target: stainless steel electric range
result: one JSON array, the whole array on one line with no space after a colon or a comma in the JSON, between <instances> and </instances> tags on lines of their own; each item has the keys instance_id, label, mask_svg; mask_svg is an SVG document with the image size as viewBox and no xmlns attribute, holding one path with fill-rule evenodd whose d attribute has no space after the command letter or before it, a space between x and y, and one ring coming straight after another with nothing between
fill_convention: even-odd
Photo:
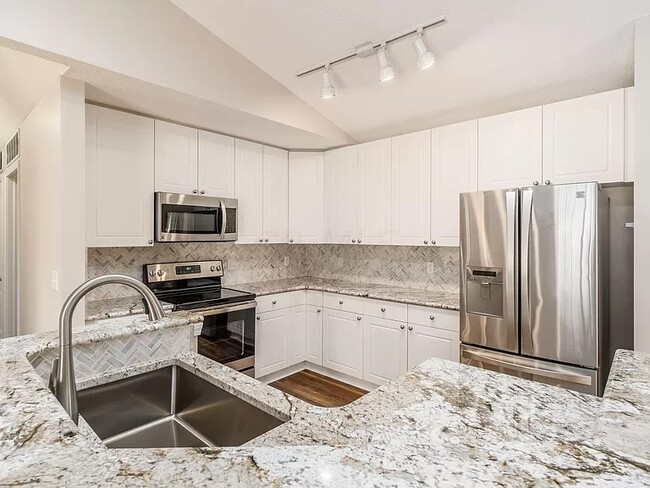
<instances>
[{"instance_id":1,"label":"stainless steel electric range","mask_svg":"<svg viewBox=\"0 0 650 488\"><path fill-rule=\"evenodd\" d=\"M254 375L255 357L255 294L222 287L221 280L224 273L222 260L193 262L149 264L144 266L143 281L154 293L159 300L173 304L175 311L185 310L199 313L205 318L198 341L198 353L211 359L250 375Z\"/></svg>"}]
</instances>

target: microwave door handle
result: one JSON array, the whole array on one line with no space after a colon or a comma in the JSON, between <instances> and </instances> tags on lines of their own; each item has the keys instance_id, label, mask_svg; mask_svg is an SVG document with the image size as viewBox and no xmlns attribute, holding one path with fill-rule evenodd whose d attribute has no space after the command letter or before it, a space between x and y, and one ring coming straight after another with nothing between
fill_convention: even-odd
<instances>
[{"instance_id":1,"label":"microwave door handle","mask_svg":"<svg viewBox=\"0 0 650 488\"><path fill-rule=\"evenodd\" d=\"M226 208L225 204L223 200L221 200L220 203L222 218L222 224L220 236L222 240L223 239L225 238L226 227L227 223L227 217Z\"/></svg>"}]
</instances>

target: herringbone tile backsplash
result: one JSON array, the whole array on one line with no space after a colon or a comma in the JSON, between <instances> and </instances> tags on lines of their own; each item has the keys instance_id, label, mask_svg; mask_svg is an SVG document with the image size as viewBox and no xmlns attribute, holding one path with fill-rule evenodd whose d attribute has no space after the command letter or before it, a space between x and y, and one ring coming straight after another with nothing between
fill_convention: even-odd
<instances>
[{"instance_id":1,"label":"herringbone tile backsplash","mask_svg":"<svg viewBox=\"0 0 650 488\"><path fill-rule=\"evenodd\" d=\"M458 291L459 262L458 247L372 246L346 245L303 245L283 244L243 245L231 243L172 243L143 248L89 248L87 254L87 278L113 273L125 274L141 279L143 265L153 263L223 259L226 270L223 281L224 285L303 276L310 276L417 288ZM112 298L133 295L129 288L117 286L104 286L92 292L90 299ZM433 263L433 273L427 273L428 262Z\"/></svg>"}]
</instances>

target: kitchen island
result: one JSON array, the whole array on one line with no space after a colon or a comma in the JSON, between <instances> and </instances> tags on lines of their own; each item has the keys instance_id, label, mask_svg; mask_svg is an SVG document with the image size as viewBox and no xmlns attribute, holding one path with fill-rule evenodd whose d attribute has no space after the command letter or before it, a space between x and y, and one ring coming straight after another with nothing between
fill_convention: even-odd
<instances>
[{"instance_id":1,"label":"kitchen island","mask_svg":"<svg viewBox=\"0 0 650 488\"><path fill-rule=\"evenodd\" d=\"M544 485L611 486L645 486L650 484L650 355L619 350L603 399L441 360L430 359L412 371L344 407L331 409L313 407L248 377L188 351L170 351L168 356L76 378L81 389L173 364L190 371L287 422L238 448L107 449L82 418L77 427L47 388L43 373L38 374L30 361L57 346L54 332L0 340L0 485L90 486L206 486L521 486ZM142 319L81 327L74 336L75 349L141 336L176 330L185 335L201 317L183 313L152 323Z\"/></svg>"}]
</instances>

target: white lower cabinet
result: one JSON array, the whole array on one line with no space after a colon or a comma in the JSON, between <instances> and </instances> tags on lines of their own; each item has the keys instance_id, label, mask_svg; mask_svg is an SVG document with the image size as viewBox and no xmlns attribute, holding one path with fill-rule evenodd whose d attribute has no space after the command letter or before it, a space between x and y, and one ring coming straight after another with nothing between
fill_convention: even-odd
<instances>
[{"instance_id":1,"label":"white lower cabinet","mask_svg":"<svg viewBox=\"0 0 650 488\"><path fill-rule=\"evenodd\" d=\"M434 357L459 362L459 332L441 329L409 323L408 327L407 366L409 371L426 360Z\"/></svg>"},{"instance_id":2,"label":"white lower cabinet","mask_svg":"<svg viewBox=\"0 0 650 488\"><path fill-rule=\"evenodd\" d=\"M289 320L288 309L258 313L256 319L256 347L255 368L256 376L259 377L275 372L284 368L287 361L286 338Z\"/></svg>"},{"instance_id":3,"label":"white lower cabinet","mask_svg":"<svg viewBox=\"0 0 650 488\"><path fill-rule=\"evenodd\" d=\"M306 320L305 306L301 305L287 309L287 328L285 332L286 352L286 363L285 367L287 367L305 360L306 344L305 330Z\"/></svg>"},{"instance_id":4,"label":"white lower cabinet","mask_svg":"<svg viewBox=\"0 0 650 488\"><path fill-rule=\"evenodd\" d=\"M321 306L309 305L305 305L305 360L311 363L322 366L323 364L323 315Z\"/></svg>"},{"instance_id":5,"label":"white lower cabinet","mask_svg":"<svg viewBox=\"0 0 650 488\"><path fill-rule=\"evenodd\" d=\"M325 309L323 320L323 366L356 378L363 378L363 321L364 317L360 314L336 310Z\"/></svg>"},{"instance_id":6,"label":"white lower cabinet","mask_svg":"<svg viewBox=\"0 0 650 488\"><path fill-rule=\"evenodd\" d=\"M402 322L366 316L364 321L363 352L363 379L370 382L381 384L399 376L407 371L407 341L406 324Z\"/></svg>"}]
</instances>

